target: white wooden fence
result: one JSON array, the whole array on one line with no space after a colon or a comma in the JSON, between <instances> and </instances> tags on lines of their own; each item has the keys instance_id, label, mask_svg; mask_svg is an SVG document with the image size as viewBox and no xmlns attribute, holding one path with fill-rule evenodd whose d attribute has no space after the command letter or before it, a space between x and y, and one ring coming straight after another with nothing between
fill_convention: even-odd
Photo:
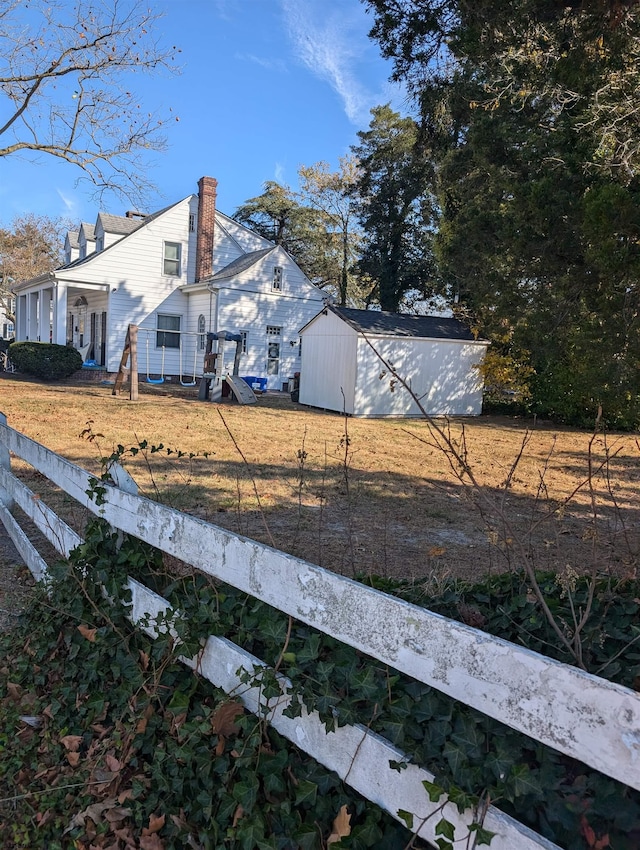
<instances>
[{"instance_id":1,"label":"white wooden fence","mask_svg":"<svg viewBox=\"0 0 640 850\"><path fill-rule=\"evenodd\" d=\"M18 505L62 555L67 555L82 539L10 472L10 453L24 460L92 512L102 516L114 527L132 535L415 678L556 749L636 789L640 789L640 694L372 589L344 577L137 495L135 485L123 469L116 474L117 486L107 486L103 504L97 506L87 495L92 475L11 428L0 413L0 518L32 574L39 579L46 573L46 564L11 513L12 502ZM389 760L401 761L404 755L383 738L358 725L341 727L329 735L315 712L291 719L282 714L289 700L286 695L269 703L271 724L292 742L343 778L348 784L397 818L399 809L414 813L414 830L424 839L433 843L435 825L442 816L455 825L455 840L464 839L475 814L471 811L461 814L448 802L439 816L428 818L440 805L430 802L421 781L435 779L430 773L412 764L400 772L389 767ZM259 671L265 664L224 638L211 636L198 659L182 659L217 686L240 696L246 707L256 713L260 710L260 687L241 685L240 671ZM551 850L557 846L493 807L488 808L483 826L495 833L490 850ZM131 578L134 623L168 609L169 602Z\"/></svg>"}]
</instances>

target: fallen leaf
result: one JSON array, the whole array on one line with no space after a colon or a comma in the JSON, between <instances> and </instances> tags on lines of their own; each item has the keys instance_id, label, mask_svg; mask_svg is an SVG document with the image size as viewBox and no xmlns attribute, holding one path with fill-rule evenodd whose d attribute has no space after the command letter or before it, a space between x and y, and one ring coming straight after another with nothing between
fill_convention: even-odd
<instances>
[{"instance_id":1,"label":"fallen leaf","mask_svg":"<svg viewBox=\"0 0 640 850\"><path fill-rule=\"evenodd\" d=\"M234 829L243 816L244 814L244 808L239 804L235 811L232 824Z\"/></svg>"},{"instance_id":2,"label":"fallen leaf","mask_svg":"<svg viewBox=\"0 0 640 850\"><path fill-rule=\"evenodd\" d=\"M91 628L85 625L78 625L78 630L82 635L84 637L91 642L95 642L96 638L97 628Z\"/></svg>"},{"instance_id":3,"label":"fallen leaf","mask_svg":"<svg viewBox=\"0 0 640 850\"><path fill-rule=\"evenodd\" d=\"M150 814L148 832L153 834L161 830L165 823L165 815L163 814L159 816L151 815Z\"/></svg>"},{"instance_id":4,"label":"fallen leaf","mask_svg":"<svg viewBox=\"0 0 640 850\"><path fill-rule=\"evenodd\" d=\"M149 720L154 713L154 709L152 705L148 705L145 710L143 715L138 721L136 727L136 734L144 734Z\"/></svg>"},{"instance_id":5,"label":"fallen leaf","mask_svg":"<svg viewBox=\"0 0 640 850\"><path fill-rule=\"evenodd\" d=\"M22 692L22 688L18 683L7 682L6 686L8 695L13 701L19 702Z\"/></svg>"},{"instance_id":6,"label":"fallen leaf","mask_svg":"<svg viewBox=\"0 0 640 850\"><path fill-rule=\"evenodd\" d=\"M346 805L343 805L333 823L333 831L327 840L327 845L339 842L342 838L350 835L351 831L350 822L351 816L348 812Z\"/></svg>"},{"instance_id":7,"label":"fallen leaf","mask_svg":"<svg viewBox=\"0 0 640 850\"><path fill-rule=\"evenodd\" d=\"M110 823L117 823L124 820L132 814L130 809L118 806L115 806L105 811L105 819Z\"/></svg>"},{"instance_id":8,"label":"fallen leaf","mask_svg":"<svg viewBox=\"0 0 640 850\"><path fill-rule=\"evenodd\" d=\"M113 830L115 836L119 839L125 843L126 848L136 848L137 843L132 831L130 827L124 827L122 828L117 828Z\"/></svg>"},{"instance_id":9,"label":"fallen leaf","mask_svg":"<svg viewBox=\"0 0 640 850\"><path fill-rule=\"evenodd\" d=\"M116 773L121 769L121 764L118 759L108 753L105 757L105 761L109 770Z\"/></svg>"},{"instance_id":10,"label":"fallen leaf","mask_svg":"<svg viewBox=\"0 0 640 850\"><path fill-rule=\"evenodd\" d=\"M140 850L164 850L164 844L157 834L149 834L145 835L143 829L143 834L140 838L139 843Z\"/></svg>"},{"instance_id":11,"label":"fallen leaf","mask_svg":"<svg viewBox=\"0 0 640 850\"><path fill-rule=\"evenodd\" d=\"M92 774L92 778L94 782L102 784L108 784L116 778L118 774L98 768L96 768Z\"/></svg>"},{"instance_id":12,"label":"fallen leaf","mask_svg":"<svg viewBox=\"0 0 640 850\"><path fill-rule=\"evenodd\" d=\"M227 702L220 705L213 714L211 718L212 729L214 733L226 737L238 733L239 729L234 719L240 714L244 713L244 708L239 702Z\"/></svg>"},{"instance_id":13,"label":"fallen leaf","mask_svg":"<svg viewBox=\"0 0 640 850\"><path fill-rule=\"evenodd\" d=\"M87 820L91 820L94 824L100 823L104 813L116 807L117 801L111 798L91 804L85 809L73 816L69 824L63 832L63 836L75 828L85 828Z\"/></svg>"},{"instance_id":14,"label":"fallen leaf","mask_svg":"<svg viewBox=\"0 0 640 850\"><path fill-rule=\"evenodd\" d=\"M76 735L68 735L59 739L59 741L67 751L72 752L77 752L82 741L82 736Z\"/></svg>"},{"instance_id":15,"label":"fallen leaf","mask_svg":"<svg viewBox=\"0 0 640 850\"><path fill-rule=\"evenodd\" d=\"M77 767L80 761L80 753L76 752L67 752L66 756L67 760L72 767Z\"/></svg>"}]
</instances>

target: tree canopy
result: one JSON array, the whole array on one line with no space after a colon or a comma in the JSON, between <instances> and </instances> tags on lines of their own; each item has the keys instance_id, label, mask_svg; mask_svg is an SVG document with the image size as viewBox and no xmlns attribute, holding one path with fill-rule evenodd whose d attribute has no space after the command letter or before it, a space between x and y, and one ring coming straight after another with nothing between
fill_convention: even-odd
<instances>
[{"instance_id":1,"label":"tree canopy","mask_svg":"<svg viewBox=\"0 0 640 850\"><path fill-rule=\"evenodd\" d=\"M404 293L413 289L429 296L434 288L434 267L432 259L432 242L435 211L431 189L433 175L431 154L424 134L418 124L410 117L403 117L387 105L373 108L369 129L358 133L360 143L351 149L358 160L358 176L351 191L364 235L364 243L358 267L373 283L373 294L383 310L396 311Z\"/></svg>"},{"instance_id":2,"label":"tree canopy","mask_svg":"<svg viewBox=\"0 0 640 850\"><path fill-rule=\"evenodd\" d=\"M632 426L640 420L639 378L640 354L639 222L640 210L638 107L640 23L637 2L528 0L523 2L367 0L375 16L372 33L394 65L395 78L406 81L422 123L429 122L438 140L432 147L433 185L440 213L435 249L439 272L459 298L460 308L505 357L533 367L532 388L535 409L572 422L593 422L600 404L610 424Z\"/></svg>"},{"instance_id":3,"label":"tree canopy","mask_svg":"<svg viewBox=\"0 0 640 850\"><path fill-rule=\"evenodd\" d=\"M135 94L133 74L172 69L177 51L175 47L162 47L153 32L157 17L142 0L88 0L84 2L61 0L0 0L0 157L19 154L49 155L75 165L94 185L98 193L108 188L138 200L150 186L145 176L149 152L163 149L165 142L162 133L165 118L145 110Z\"/></svg>"},{"instance_id":4,"label":"tree canopy","mask_svg":"<svg viewBox=\"0 0 640 850\"><path fill-rule=\"evenodd\" d=\"M60 249L62 232L66 225L60 219L30 214L16 217L9 228L0 228L0 306L12 322L15 318L10 309L10 289L14 282L30 279L53 269L61 263Z\"/></svg>"}]
</instances>

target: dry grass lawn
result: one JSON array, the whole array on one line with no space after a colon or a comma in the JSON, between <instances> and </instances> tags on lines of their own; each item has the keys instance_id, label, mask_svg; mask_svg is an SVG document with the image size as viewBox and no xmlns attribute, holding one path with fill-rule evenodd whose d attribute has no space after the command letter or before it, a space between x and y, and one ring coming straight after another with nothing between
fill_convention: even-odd
<instances>
[{"instance_id":1,"label":"dry grass lawn","mask_svg":"<svg viewBox=\"0 0 640 850\"><path fill-rule=\"evenodd\" d=\"M145 495L345 574L372 573L397 577L440 579L447 576L475 579L517 563L525 550L539 568L585 571L595 562L600 569L628 575L636 570L640 523L640 451L636 435L599 435L590 443L593 435L548 424L489 417L449 423L453 439L460 441L464 430L468 460L479 485L474 494L455 477L445 455L435 447L426 420L360 420L295 405L284 395L266 395L254 406L244 408L230 401L219 405L197 401L197 389L142 385L140 401L131 403L126 394L114 398L111 386L71 383L52 385L0 374L0 409L12 427L87 469L99 473L101 455L109 455L119 443L128 448L145 441L196 455L190 459L147 450L123 460ZM32 488L47 498L44 479L15 463ZM82 526L83 513L67 504L65 510L75 524ZM519 453L521 457L507 492L503 486ZM569 503L544 522L540 518L567 499ZM501 517L509 522L510 530L503 534ZM522 451L523 438L532 429L530 439ZM87 427L96 437L88 440ZM525 548L514 545L513 535ZM589 461L593 469L589 487Z\"/></svg>"}]
</instances>

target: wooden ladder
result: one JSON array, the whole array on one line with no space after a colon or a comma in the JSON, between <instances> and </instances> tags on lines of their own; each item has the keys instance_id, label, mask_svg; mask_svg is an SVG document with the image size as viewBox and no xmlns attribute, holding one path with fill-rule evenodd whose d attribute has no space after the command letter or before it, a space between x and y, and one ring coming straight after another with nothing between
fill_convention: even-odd
<instances>
[{"instance_id":1,"label":"wooden ladder","mask_svg":"<svg viewBox=\"0 0 640 850\"><path fill-rule=\"evenodd\" d=\"M117 395L128 375L129 378L130 390L129 396L131 400L138 400L138 375L137 350L138 326L133 324L129 324L124 345L119 368L111 395ZM130 359L130 366L128 369L126 363Z\"/></svg>"}]
</instances>

